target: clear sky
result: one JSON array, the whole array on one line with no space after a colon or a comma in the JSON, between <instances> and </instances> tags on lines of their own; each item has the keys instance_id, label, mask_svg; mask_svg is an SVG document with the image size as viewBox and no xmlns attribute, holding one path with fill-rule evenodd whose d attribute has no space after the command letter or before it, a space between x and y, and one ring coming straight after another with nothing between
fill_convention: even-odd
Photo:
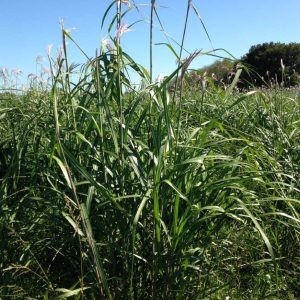
<instances>
[{"instance_id":1,"label":"clear sky","mask_svg":"<svg viewBox=\"0 0 300 300\"><path fill-rule=\"evenodd\" d=\"M99 47L101 38L107 36L107 27L101 31L101 19L111 0L0 0L0 31L1 35L0 50L0 67L6 67L10 70L20 67L24 73L23 78L29 73L35 73L36 67L35 62L36 56L41 55L45 57L43 64L47 65L46 54L45 50L48 44L53 44L53 55L61 43L61 37L59 19L63 19L66 28L77 28L70 34L91 57L95 54L95 49ZM206 26L215 48L224 48L237 58L246 53L252 45L265 42L300 42L300 0L193 0L193 4L197 7ZM150 0L135 0L136 4L141 3L140 8L143 18L134 9L124 17L124 21L131 23L142 18L146 19L134 25L131 32L126 33L122 38L123 48L128 53L138 62L149 68L149 30ZM176 40L180 41L183 29L186 8L188 0L157 0L157 9L166 31ZM202 49L206 51L212 49L199 20L192 10L187 28L186 47L189 51ZM154 46L154 74L162 73L167 74L175 68L175 58L165 46ZM72 61L80 63L85 61L71 41L69 44ZM194 65L200 67L212 62L211 58L203 56L198 58ZM167 42L164 36L157 28L154 33L154 39L155 43ZM112 14L107 19L111 20Z\"/></svg>"}]
</instances>

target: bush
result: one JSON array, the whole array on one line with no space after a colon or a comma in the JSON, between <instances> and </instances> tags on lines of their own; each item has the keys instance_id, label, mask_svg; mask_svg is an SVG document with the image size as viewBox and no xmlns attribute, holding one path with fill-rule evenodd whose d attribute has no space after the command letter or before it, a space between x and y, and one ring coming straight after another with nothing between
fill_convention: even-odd
<instances>
[{"instance_id":1,"label":"bush","mask_svg":"<svg viewBox=\"0 0 300 300\"><path fill-rule=\"evenodd\" d=\"M250 75L246 73L243 74L242 78L244 82L250 82L257 86L265 85L276 86L293 86L299 84L300 64L300 43L293 43L287 44L270 42L272 43L265 43L252 46L247 54L241 58L241 62L245 65L249 67Z\"/></svg>"}]
</instances>

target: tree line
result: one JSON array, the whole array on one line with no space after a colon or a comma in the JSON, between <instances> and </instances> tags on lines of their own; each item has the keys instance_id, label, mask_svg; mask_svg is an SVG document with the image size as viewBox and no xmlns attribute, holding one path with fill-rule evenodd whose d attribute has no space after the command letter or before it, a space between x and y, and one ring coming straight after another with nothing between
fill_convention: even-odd
<instances>
[{"instance_id":1,"label":"tree line","mask_svg":"<svg viewBox=\"0 0 300 300\"><path fill-rule=\"evenodd\" d=\"M300 43L290 43L288 44L276 42L253 45L246 54L242 56L240 60L236 61L228 59L219 60L208 66L202 68L196 72L198 74L203 74L213 81L220 85L228 85L233 79L236 71L239 67L243 69L238 83L239 87L259 86L272 87L290 87L299 85L300 81ZM195 77L195 71L190 74Z\"/></svg>"}]
</instances>

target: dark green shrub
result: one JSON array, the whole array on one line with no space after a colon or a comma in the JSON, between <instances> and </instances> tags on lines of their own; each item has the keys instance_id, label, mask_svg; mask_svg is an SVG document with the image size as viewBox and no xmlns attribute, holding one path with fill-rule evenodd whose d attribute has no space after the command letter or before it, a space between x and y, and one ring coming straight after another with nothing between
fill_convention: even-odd
<instances>
[{"instance_id":1,"label":"dark green shrub","mask_svg":"<svg viewBox=\"0 0 300 300\"><path fill-rule=\"evenodd\" d=\"M299 84L300 64L300 43L291 43L287 44L281 43L272 43L265 43L252 46L247 54L246 54L241 58L241 62L249 67L250 75L245 72L242 76L243 82L250 82L257 86L265 85L278 86L293 86Z\"/></svg>"}]
</instances>

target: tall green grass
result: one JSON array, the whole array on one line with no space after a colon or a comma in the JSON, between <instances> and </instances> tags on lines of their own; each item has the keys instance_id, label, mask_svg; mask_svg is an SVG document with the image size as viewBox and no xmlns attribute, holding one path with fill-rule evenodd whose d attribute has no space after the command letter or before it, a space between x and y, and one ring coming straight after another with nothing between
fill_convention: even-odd
<instances>
[{"instance_id":1,"label":"tall green grass","mask_svg":"<svg viewBox=\"0 0 300 300\"><path fill-rule=\"evenodd\" d=\"M299 149L300 145L299 106L295 95L278 90L241 93L234 90L236 79L226 91L212 85L205 90L185 83L185 75L196 52L182 62L181 55L184 44L184 35L180 44L178 68L159 84L153 83L152 66L149 73L122 50L120 35L111 36L112 50L102 47L99 53L80 68L80 79L72 82L72 75L78 68L68 62L67 39L76 43L62 25L63 55L59 60L49 57L53 75L51 89L43 91L33 88L21 96L10 93L0 93L0 150L0 230L1 234L0 283L0 297L59 299L226 299L297 299L300 293L299 278ZM107 22L110 11L116 10L109 27L119 29L129 8L119 2L112 2L104 16L103 23ZM155 1L151 1L150 37L154 34L153 27L154 17L159 18ZM144 84L138 89L134 89L128 75L133 70ZM188 0L186 26L192 2ZM152 62L152 38L150 44L150 66ZM169 87L171 82L177 82L173 92Z\"/></svg>"}]
</instances>

